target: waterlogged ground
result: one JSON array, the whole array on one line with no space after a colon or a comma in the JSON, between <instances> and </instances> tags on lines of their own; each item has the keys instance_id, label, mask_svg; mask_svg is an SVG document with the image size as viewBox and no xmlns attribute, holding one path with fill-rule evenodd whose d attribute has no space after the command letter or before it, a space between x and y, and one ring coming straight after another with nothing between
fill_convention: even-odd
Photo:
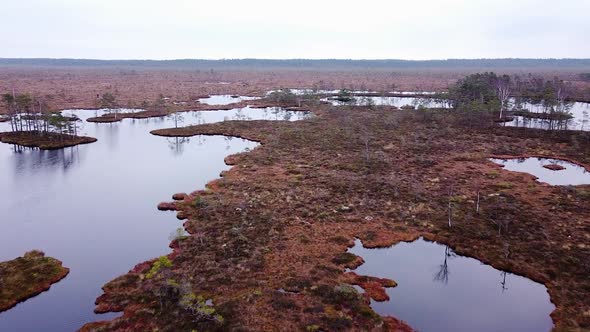
<instances>
[{"instance_id":1,"label":"waterlogged ground","mask_svg":"<svg viewBox=\"0 0 590 332\"><path fill-rule=\"evenodd\" d=\"M520 127L544 129L573 130L577 130L590 131L590 103L577 102L573 103L569 103L559 109L562 111L568 112L572 117L571 119L563 120L554 120L530 118L526 118L522 116L515 116L512 121L504 123L505 126ZM517 107L535 113L547 113L551 111L549 109L539 104L525 103Z\"/></svg>"},{"instance_id":2,"label":"waterlogged ground","mask_svg":"<svg viewBox=\"0 0 590 332\"><path fill-rule=\"evenodd\" d=\"M225 95L213 95L206 98L200 98L198 101L201 103L211 105L228 105L233 103L237 103L243 101L260 99L260 97L239 96Z\"/></svg>"},{"instance_id":3,"label":"waterlogged ground","mask_svg":"<svg viewBox=\"0 0 590 332\"><path fill-rule=\"evenodd\" d=\"M553 325L550 314L556 308L550 301L546 288L542 285L523 277L497 270L474 259L457 255L449 248L443 245L419 239L410 243L402 242L390 248L380 249L365 249L359 239L349 251L363 258L365 262L354 271L358 274L393 279L399 284L395 287L386 289L391 301L379 302L371 300L371 305L378 314L385 315L392 315L404 320L417 330L422 332L439 331L478 331L483 332L508 331L533 332L550 331Z\"/></svg>"},{"instance_id":4,"label":"waterlogged ground","mask_svg":"<svg viewBox=\"0 0 590 332\"><path fill-rule=\"evenodd\" d=\"M335 106L349 105L364 106L368 105L401 107L408 106L412 106L415 108L422 106L428 108L447 108L451 106L445 101L441 101L431 98L405 97L391 97L369 96L356 96L352 102L344 102L331 98L325 98L321 100L332 103Z\"/></svg>"},{"instance_id":5,"label":"waterlogged ground","mask_svg":"<svg viewBox=\"0 0 590 332\"><path fill-rule=\"evenodd\" d=\"M0 261L12 259L34 249L44 250L47 255L60 259L71 271L69 275L46 292L0 314L0 331L72 331L91 321L109 319L116 314L98 315L93 314L95 298L101 294L102 285L127 271L139 262L168 253L169 235L182 225L173 214L156 211L156 205L162 201L169 201L172 193L190 191L201 188L228 167L223 161L226 156L255 148L257 144L248 140L219 136L197 136L189 138L163 138L148 134L151 130L191 124L216 122L233 119L242 120L260 119L277 120L295 120L308 116L300 112L287 112L279 108L257 109L245 108L226 111L188 112L180 114L181 118L170 117L142 119L125 119L121 122L104 124L81 122L80 134L98 138L96 143L53 151L19 150L9 144L0 144L0 209L3 214L0 220ZM104 111L80 110L63 112L77 115L82 119L103 114ZM0 131L9 131L9 124L1 123Z\"/></svg>"},{"instance_id":6,"label":"waterlogged ground","mask_svg":"<svg viewBox=\"0 0 590 332\"><path fill-rule=\"evenodd\" d=\"M296 95L312 94L323 95L336 95L342 91L341 89L337 90L329 90L315 89L307 88L309 89L301 88L286 88L288 89L283 89L283 92L287 90ZM393 91L389 93L395 94L408 95L432 95L437 94L437 92L429 91ZM380 93L379 91L359 90L347 90L353 94L375 94ZM272 90L267 92L267 95L276 92L282 90Z\"/></svg>"},{"instance_id":7,"label":"waterlogged ground","mask_svg":"<svg viewBox=\"0 0 590 332\"><path fill-rule=\"evenodd\" d=\"M530 158L503 159L492 158L490 160L495 163L504 166L504 169L511 171L528 173L534 175L538 181L554 185L579 185L590 184L590 172L583 167L567 161L557 159L532 157ZM564 169L551 170L543 166L557 165Z\"/></svg>"}]
</instances>

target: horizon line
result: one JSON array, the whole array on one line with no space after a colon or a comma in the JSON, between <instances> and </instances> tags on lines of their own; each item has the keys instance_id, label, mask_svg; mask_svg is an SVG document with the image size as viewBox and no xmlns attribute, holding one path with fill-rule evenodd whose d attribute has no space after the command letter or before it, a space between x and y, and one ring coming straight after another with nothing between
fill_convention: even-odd
<instances>
[{"instance_id":1,"label":"horizon line","mask_svg":"<svg viewBox=\"0 0 590 332\"><path fill-rule=\"evenodd\" d=\"M258 58L254 57L234 58L181 58L159 59L147 58L143 59L139 58L109 58L111 59L98 58L41 57L0 57L0 60L72 60L107 61L239 61L250 60L273 61L398 61L417 62L440 61L449 61L490 60L494 61L503 60L590 60L590 58L556 58L552 57L542 58L516 57L484 58L442 58L420 59L383 58L377 58L373 59L365 58Z\"/></svg>"}]
</instances>

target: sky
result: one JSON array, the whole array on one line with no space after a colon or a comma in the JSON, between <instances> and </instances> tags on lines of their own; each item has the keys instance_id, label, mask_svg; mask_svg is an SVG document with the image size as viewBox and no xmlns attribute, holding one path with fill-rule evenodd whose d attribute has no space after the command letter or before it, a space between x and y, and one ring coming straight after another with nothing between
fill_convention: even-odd
<instances>
[{"instance_id":1,"label":"sky","mask_svg":"<svg viewBox=\"0 0 590 332\"><path fill-rule=\"evenodd\" d=\"M399 59L496 58L590 58L590 0L375 0L353 1L312 0L284 1L243 0L239 1L216 0L6 0L2 5L0 16L0 58L164 59L281 58Z\"/></svg>"}]
</instances>

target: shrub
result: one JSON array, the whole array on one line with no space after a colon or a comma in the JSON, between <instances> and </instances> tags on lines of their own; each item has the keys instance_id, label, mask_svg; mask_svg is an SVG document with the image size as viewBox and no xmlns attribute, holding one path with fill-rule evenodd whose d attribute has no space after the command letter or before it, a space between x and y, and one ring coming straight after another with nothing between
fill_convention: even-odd
<instances>
[{"instance_id":1,"label":"shrub","mask_svg":"<svg viewBox=\"0 0 590 332\"><path fill-rule=\"evenodd\" d=\"M341 253L334 257L332 260L333 263L341 265L342 264L346 264L351 262L355 260L357 256L351 253L345 252L343 253Z\"/></svg>"},{"instance_id":2,"label":"shrub","mask_svg":"<svg viewBox=\"0 0 590 332\"><path fill-rule=\"evenodd\" d=\"M195 322L199 322L212 321L220 325L224 324L224 319L221 315L217 313L214 307L208 304L206 299L203 297L190 292L182 296L179 302L180 307L191 314Z\"/></svg>"},{"instance_id":3,"label":"shrub","mask_svg":"<svg viewBox=\"0 0 590 332\"><path fill-rule=\"evenodd\" d=\"M172 267L173 264L167 256L161 256L155 261L150 270L146 275L146 279L151 279L163 269Z\"/></svg>"},{"instance_id":4,"label":"shrub","mask_svg":"<svg viewBox=\"0 0 590 332\"><path fill-rule=\"evenodd\" d=\"M267 98L272 101L276 103L285 104L296 104L297 102L297 96L289 89L279 89L281 90L274 91L269 94Z\"/></svg>"}]
</instances>

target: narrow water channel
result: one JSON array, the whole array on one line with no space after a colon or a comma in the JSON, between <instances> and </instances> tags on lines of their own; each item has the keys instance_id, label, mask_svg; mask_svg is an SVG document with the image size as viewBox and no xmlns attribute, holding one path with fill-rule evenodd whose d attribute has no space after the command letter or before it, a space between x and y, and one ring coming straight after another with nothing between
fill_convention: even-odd
<instances>
[{"instance_id":1,"label":"narrow water channel","mask_svg":"<svg viewBox=\"0 0 590 332\"><path fill-rule=\"evenodd\" d=\"M70 331L78 329L86 322L111 318L117 314L97 315L93 313L95 298L101 294L101 287L107 282L131 269L137 263L168 253L169 235L182 224L173 213L160 212L155 208L160 201L171 201L171 195L177 192L188 192L204 188L206 183L218 177L220 172L229 168L223 161L226 156L255 148L257 143L242 139L220 136L198 136L187 138L164 138L151 135L150 130L173 127L177 124L173 116L147 119L126 119L116 123L96 123L80 122L80 134L98 138L96 143L52 151L20 149L8 144L0 144L0 211L0 261L13 259L32 249L39 249L62 261L71 271L65 279L53 285L50 290L26 301L7 311L0 313L0 331ZM280 108L257 109L246 108L227 111L183 112L181 125L199 124L228 120L298 120L309 116L300 112L288 112ZM104 112L91 110L64 111L64 113L78 115L82 120ZM0 131L10 131L9 123L0 123Z\"/></svg>"},{"instance_id":2,"label":"narrow water channel","mask_svg":"<svg viewBox=\"0 0 590 332\"><path fill-rule=\"evenodd\" d=\"M253 100L260 99L260 97L243 96L223 95L212 95L205 98L200 98L198 101L203 104L214 105L228 105L233 103L237 103L243 101Z\"/></svg>"}]
</instances>

